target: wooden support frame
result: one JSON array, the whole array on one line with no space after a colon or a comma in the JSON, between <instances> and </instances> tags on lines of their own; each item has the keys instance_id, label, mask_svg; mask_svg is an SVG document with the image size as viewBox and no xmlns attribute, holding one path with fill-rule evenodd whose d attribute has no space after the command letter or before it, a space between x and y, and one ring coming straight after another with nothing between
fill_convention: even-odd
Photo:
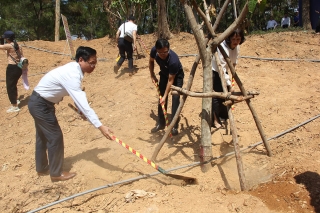
<instances>
[{"instance_id":1,"label":"wooden support frame","mask_svg":"<svg viewBox=\"0 0 320 213\"><path fill-rule=\"evenodd\" d=\"M211 141L209 144L207 139L211 138L211 133L209 125L211 126L211 109L208 109L208 104L211 104L211 100L208 102L208 97L220 96L226 99L225 104L227 106L229 119L232 132L232 138L234 145L236 159L241 190L246 190L245 178L244 176L242 160L240 153L240 149L238 144L237 131L232 112L230 109L230 104L245 101L252 113L260 134L263 140L269 156L271 156L271 150L265 138L265 136L259 120L250 102L250 100L257 93L251 94L244 89L240 80L235 71L233 66L224 51L224 56L231 71L232 75L240 88L242 96L236 96L233 94L228 93L223 76L221 77L224 93L218 93L212 92L212 80L208 83L206 80L210 79L208 69L211 64L209 60L214 52L216 60L220 63L216 51L218 47L222 53L220 43L228 37L240 24L244 19L249 10L248 7L248 1L245 5L239 16L223 33L218 36L215 35L214 30L216 29L221 18L231 0L226 0L212 28L211 24L194 0L190 0L193 7L203 19L211 35L210 37L204 38L202 30L195 21L191 7L187 5L187 1L181 0L184 6L188 18L195 36L199 50L199 53L196 58L190 73L188 84L186 89L176 88L172 85L171 89L176 90L184 95L175 115L167 129L165 134L156 148L152 156L151 160L155 161L156 158L165 141L169 135L180 114L183 107L188 96L199 97L203 98L202 107L202 111L201 120L201 131L200 160L202 168L204 172L209 168L207 163L212 159ZM203 92L202 94L196 93L190 91L195 72L200 59L201 59L204 71ZM219 75L222 76L224 75L221 68L219 68ZM207 50L211 49L211 53ZM206 164L206 168L202 167Z\"/></svg>"}]
</instances>

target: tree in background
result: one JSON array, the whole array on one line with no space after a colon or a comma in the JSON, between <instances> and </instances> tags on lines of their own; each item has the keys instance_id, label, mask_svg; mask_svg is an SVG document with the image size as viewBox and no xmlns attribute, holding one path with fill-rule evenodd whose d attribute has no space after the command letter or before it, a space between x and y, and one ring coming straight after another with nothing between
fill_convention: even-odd
<instances>
[{"instance_id":1,"label":"tree in background","mask_svg":"<svg viewBox=\"0 0 320 213\"><path fill-rule=\"evenodd\" d=\"M313 28L311 27L310 14L310 1L304 0L302 3L302 25L305 29L309 30Z\"/></svg>"},{"instance_id":2,"label":"tree in background","mask_svg":"<svg viewBox=\"0 0 320 213\"><path fill-rule=\"evenodd\" d=\"M68 3L61 6L61 13L67 17L70 30L72 34L80 35L84 35L86 38L91 39L102 37L106 35L111 33L109 22L103 10L103 5L101 0L84 0L80 1L76 0L68 0ZM64 35L64 33L61 34Z\"/></svg>"},{"instance_id":3,"label":"tree in background","mask_svg":"<svg viewBox=\"0 0 320 213\"><path fill-rule=\"evenodd\" d=\"M124 20L131 14L135 14L138 27L138 34L155 33L160 37L170 38L173 33L186 32L193 33L187 19L183 5L180 0L61 0L60 8L60 12L67 17L71 34L82 35L90 39L99 38L106 36L114 37L117 29ZM18 40L48 40L53 41L55 32L55 1L49 0L40 0L36 1L28 0L22 0L8 1L0 0L0 31L4 32L9 29L16 32ZM298 0L282 1L284 0L261 0L260 6L254 10L246 21L246 25L248 33L257 30L262 30L265 26L270 14L272 14L278 23L286 11L292 17L294 13L293 10L298 7ZM210 20L213 24L217 16L220 12L222 6L226 0L195 0L199 6L206 13L205 4L210 11ZM231 24L235 17L234 11L230 3L224 14L215 33L221 33ZM303 0L302 20L307 29L311 29L310 24L310 0ZM238 14L247 0L235 0ZM60 39L65 39L65 36L62 22L60 22ZM201 19L198 14L194 12L196 21L201 23Z\"/></svg>"},{"instance_id":4,"label":"tree in background","mask_svg":"<svg viewBox=\"0 0 320 213\"><path fill-rule=\"evenodd\" d=\"M153 4L149 4L150 0L103 0L103 5L105 13L106 11L108 22L109 22L112 33L108 34L110 36L114 36L119 26L124 22L125 22L130 15L134 15L136 19L135 22L138 26L138 34L144 33L145 31L149 32L150 28L151 19L154 8L153 10L152 6Z\"/></svg>"},{"instance_id":5,"label":"tree in background","mask_svg":"<svg viewBox=\"0 0 320 213\"><path fill-rule=\"evenodd\" d=\"M164 0L157 0L158 14L158 30L157 35L158 33L158 38L162 38L169 39L173 37L173 36L169 29L169 25L167 19L166 4Z\"/></svg>"},{"instance_id":6,"label":"tree in background","mask_svg":"<svg viewBox=\"0 0 320 213\"><path fill-rule=\"evenodd\" d=\"M47 0L32 1L30 0L18 0L16 1L1 1L1 18L0 22L1 30L4 31L8 29L13 30L16 34L18 39L23 40L41 40L39 39L48 40L54 40L54 32L55 2Z\"/></svg>"}]
</instances>

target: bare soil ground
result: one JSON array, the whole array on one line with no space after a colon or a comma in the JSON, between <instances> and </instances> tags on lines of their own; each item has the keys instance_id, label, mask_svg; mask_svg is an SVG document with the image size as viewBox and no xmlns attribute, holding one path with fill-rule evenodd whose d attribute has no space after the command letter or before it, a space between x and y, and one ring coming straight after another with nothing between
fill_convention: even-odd
<instances>
[{"instance_id":1,"label":"bare soil ground","mask_svg":"<svg viewBox=\"0 0 320 213\"><path fill-rule=\"evenodd\" d=\"M299 31L247 36L246 42L241 45L241 56L281 59L302 59L297 61L283 60L261 60L241 57L236 70L246 89L261 92L252 101L272 150L273 156L269 158L263 145L252 148L247 147L253 144L258 143L261 139L248 106L243 102L236 104L233 111L238 131L240 147L244 149L241 155L244 168L247 191L241 191L234 154L211 162L211 167L208 172L202 172L200 166L188 167L174 171L173 173L197 178L198 184L186 185L179 181L161 174L126 182L142 175L156 172L156 170L115 142L103 138L99 131L86 121L82 121L67 105L74 102L67 96L56 108L57 116L64 134L65 144L65 170L78 172L75 178L65 182L52 183L48 176L38 177L35 170L34 154L35 144L35 130L33 120L28 111L27 102L33 89L44 74L50 70L71 61L69 56L51 53L55 52L70 54L65 41L54 42L42 41L25 42L24 52L30 61L29 71L30 91L25 91L20 80L18 88L21 101L19 113L6 114L6 110L10 104L6 93L5 78L6 61L4 52L0 54L0 76L1 96L0 111L1 150L0 161L0 212L28 212L79 193L83 194L43 209L39 212L134 212L139 213L174 212L245 212L249 213L264 212L276 213L289 212L320 212L320 136L319 131L320 119L314 117L319 115L320 79L319 70L320 50L319 45L320 37L311 32ZM140 57L134 61L138 72L132 78L128 75L126 61L117 75L112 71L118 53L115 41L109 38L86 41L78 40L73 42L75 49L81 45L93 47L98 51L99 61L95 71L91 75L85 76L83 83L89 101L103 123L111 127L118 138L150 159L165 130L152 135L149 130L155 125L157 113L157 92L149 77L148 62L148 54L143 47L151 48L157 38L152 35L143 35L141 44L138 49ZM174 142L168 139L158 155L156 163L166 169L187 165L199 161L201 99L189 97L182 111L178 137L174 137ZM212 129L212 150L215 157L226 154L234 150L230 131ZM180 55L197 54L197 47L193 35L182 33L170 40L171 48ZM181 61L185 69L185 86L196 56L182 56ZM202 67L200 62L195 75L192 91L202 91ZM149 194L126 203L125 197L130 190L143 190ZM312 118L310 122L298 125ZM91 189L100 189L87 193Z\"/></svg>"}]
</instances>

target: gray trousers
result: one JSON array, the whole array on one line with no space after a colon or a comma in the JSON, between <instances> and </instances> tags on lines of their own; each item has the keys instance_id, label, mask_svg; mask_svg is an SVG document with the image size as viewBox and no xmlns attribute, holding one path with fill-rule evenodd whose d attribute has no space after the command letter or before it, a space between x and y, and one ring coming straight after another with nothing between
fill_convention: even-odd
<instances>
[{"instance_id":1,"label":"gray trousers","mask_svg":"<svg viewBox=\"0 0 320 213\"><path fill-rule=\"evenodd\" d=\"M46 100L40 96L37 92L33 91L32 95L30 97L28 104L29 111L33 118L35 123L36 133L36 149L35 153L36 169L37 172L46 172L49 167L50 175L56 177L61 175L63 165L64 157L64 148L63 135L55 114L55 109L54 104Z\"/></svg>"}]
</instances>

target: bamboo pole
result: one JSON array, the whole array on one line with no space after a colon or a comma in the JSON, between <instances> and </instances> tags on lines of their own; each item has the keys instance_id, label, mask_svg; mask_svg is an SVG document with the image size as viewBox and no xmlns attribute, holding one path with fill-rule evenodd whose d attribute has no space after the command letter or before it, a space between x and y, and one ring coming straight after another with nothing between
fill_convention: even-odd
<instances>
[{"instance_id":1,"label":"bamboo pole","mask_svg":"<svg viewBox=\"0 0 320 213\"><path fill-rule=\"evenodd\" d=\"M271 149L265 135L264 131L262 127L259 119L257 114L252 105L250 99L247 99L245 100L252 114L257 127L261 137L264 143L264 145L267 151L268 156L271 157L272 155ZM235 70L229 58L223 48L219 45L218 47L220 51L225 59L227 63L230 68L232 75L240 89L243 95L246 96L246 91L242 84L242 83Z\"/></svg>"}]
</instances>

